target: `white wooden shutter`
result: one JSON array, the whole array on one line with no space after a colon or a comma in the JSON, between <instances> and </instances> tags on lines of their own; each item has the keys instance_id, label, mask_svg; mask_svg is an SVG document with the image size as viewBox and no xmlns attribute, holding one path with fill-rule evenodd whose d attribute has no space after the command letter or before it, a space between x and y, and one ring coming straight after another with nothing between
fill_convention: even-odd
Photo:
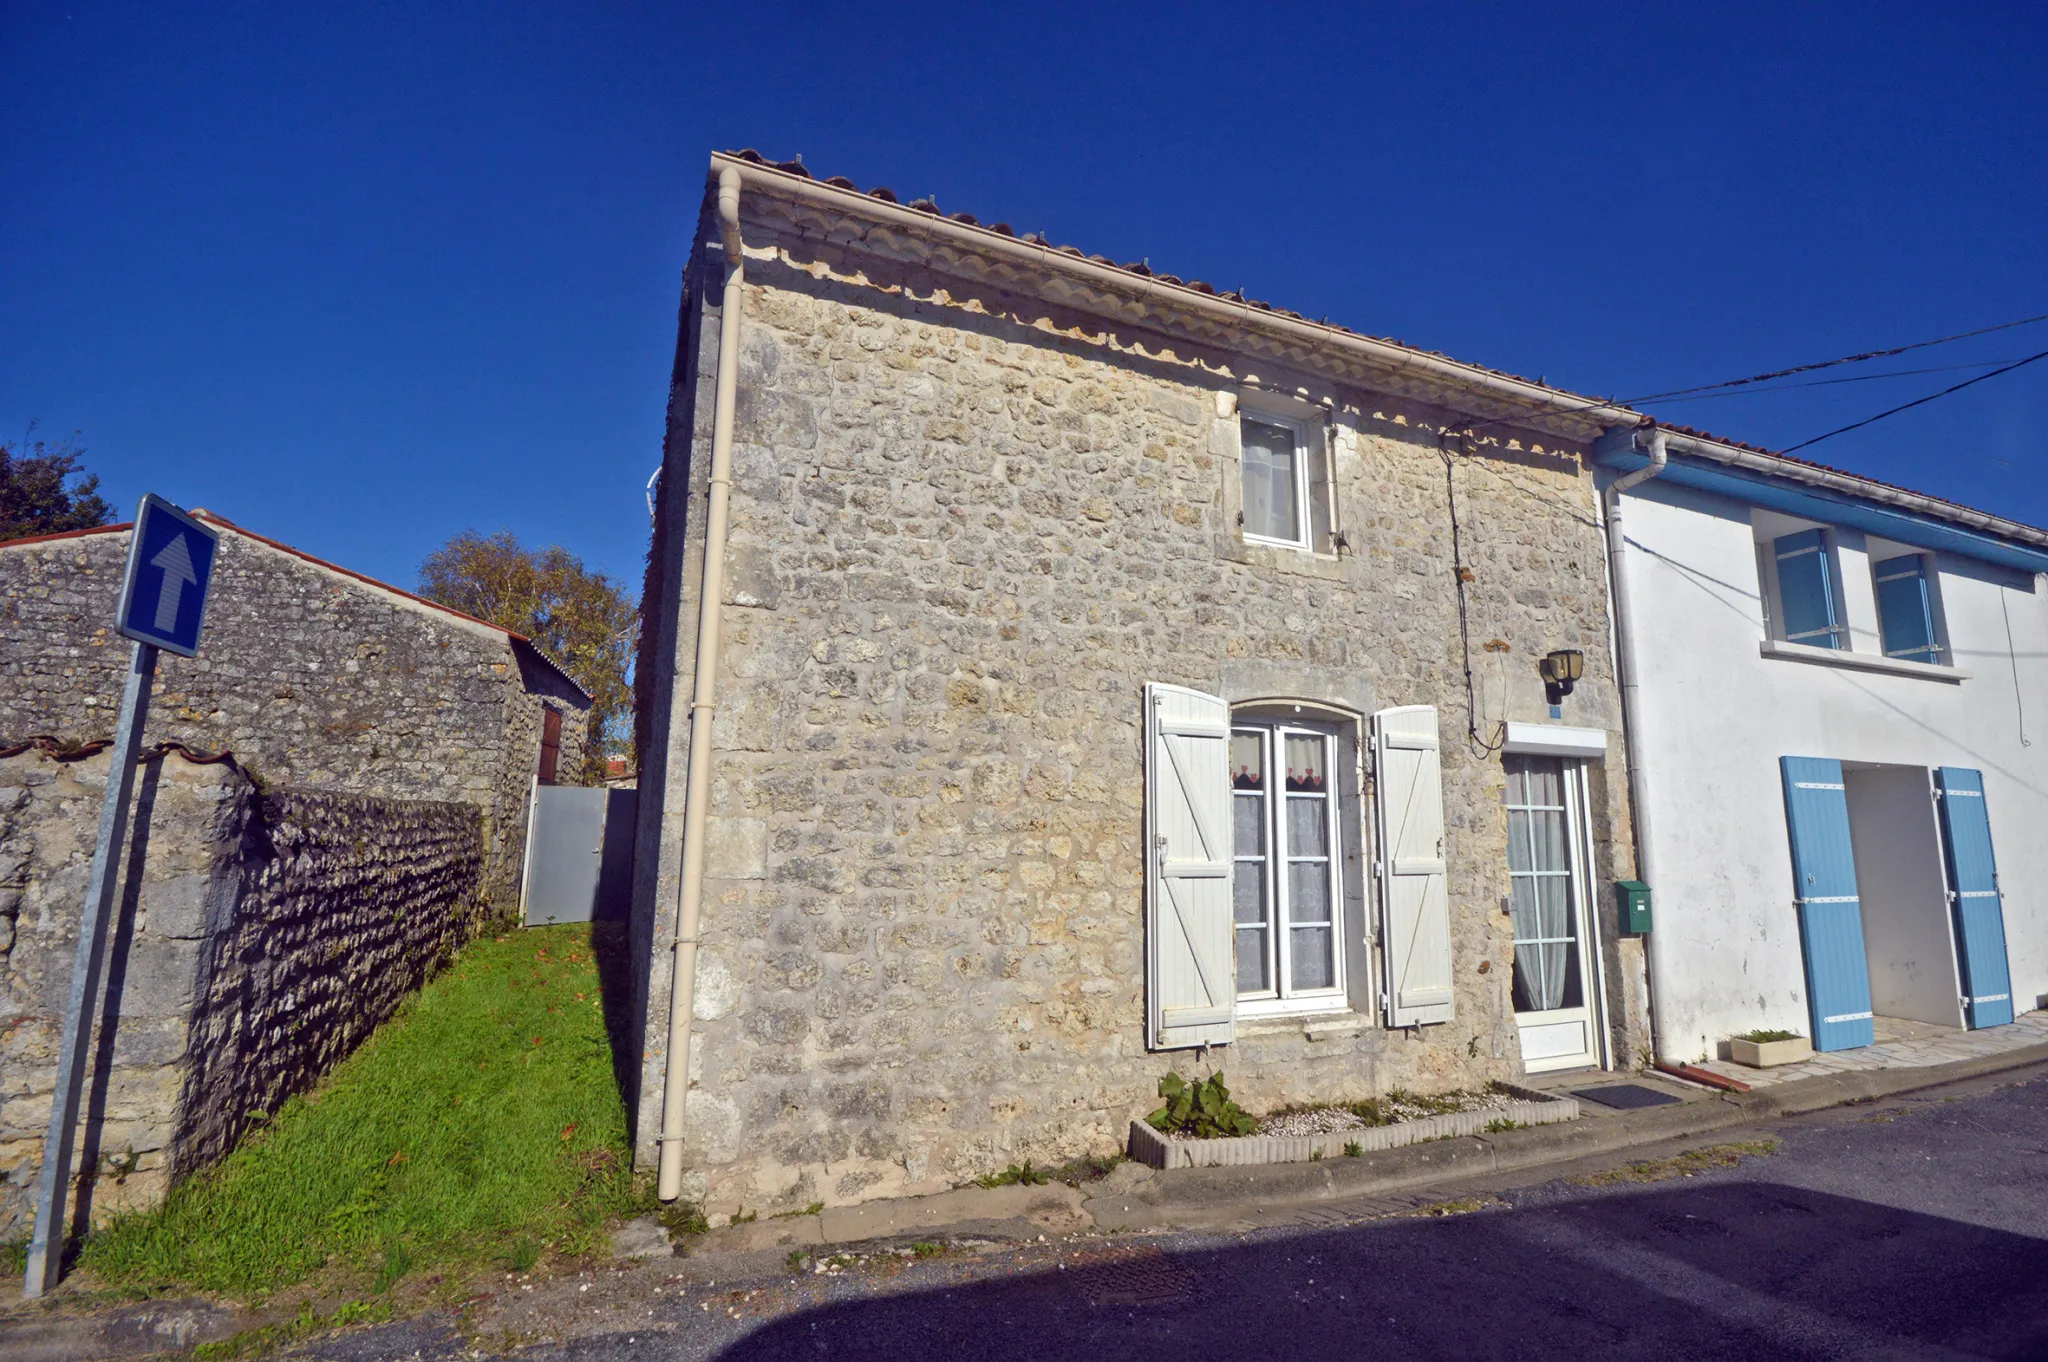
<instances>
[{"instance_id":1,"label":"white wooden shutter","mask_svg":"<svg viewBox=\"0 0 2048 1362\"><path fill-rule=\"evenodd\" d=\"M1220 698L1175 686L1154 684L1146 686L1147 756L1146 843L1147 851L1148 1045L1155 1050L1229 1042L1233 1037L1235 1004L1228 706Z\"/></svg>"},{"instance_id":2,"label":"white wooden shutter","mask_svg":"<svg viewBox=\"0 0 2048 1362\"><path fill-rule=\"evenodd\" d=\"M1389 1025L1398 1027L1453 1020L1452 972L1437 712L1431 706L1409 706L1377 712L1372 721L1380 859L1379 864Z\"/></svg>"}]
</instances>

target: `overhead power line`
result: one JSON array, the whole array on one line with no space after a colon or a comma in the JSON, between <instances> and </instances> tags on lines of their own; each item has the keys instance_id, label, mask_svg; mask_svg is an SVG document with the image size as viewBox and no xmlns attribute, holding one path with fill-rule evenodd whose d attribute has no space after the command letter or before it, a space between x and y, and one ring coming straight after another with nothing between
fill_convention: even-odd
<instances>
[{"instance_id":1,"label":"overhead power line","mask_svg":"<svg viewBox=\"0 0 2048 1362\"><path fill-rule=\"evenodd\" d=\"M1940 391L1887 410L1865 419L1836 429L1791 446L1779 452L1789 454L1840 434L1858 429L1890 416L1919 406L2048 357L2048 349L1999 369L1963 381Z\"/></svg>"},{"instance_id":2,"label":"overhead power line","mask_svg":"<svg viewBox=\"0 0 2048 1362\"><path fill-rule=\"evenodd\" d=\"M2048 320L2048 314L2041 314L1996 325L1925 341L1884 349L1870 351L1819 362L1804 364L1748 377L1691 388L1654 393L1620 400L1625 404L1653 401L1737 387L1837 366L1904 354L1913 351L2033 324Z\"/></svg>"},{"instance_id":3,"label":"overhead power line","mask_svg":"<svg viewBox=\"0 0 2048 1362\"><path fill-rule=\"evenodd\" d=\"M1572 407L1545 409L1541 402L1530 402L1523 411L1463 426L1468 433L1534 416L1567 416L1607 406L1622 407L1720 391L1828 368L1899 355L1926 348L2048 321L2048 312L1924 341L1798 365L1761 374L1694 387L1627 398L1597 398Z\"/></svg>"},{"instance_id":4,"label":"overhead power line","mask_svg":"<svg viewBox=\"0 0 2048 1362\"><path fill-rule=\"evenodd\" d=\"M1665 405L1699 401L1720 400L1821 386L1831 386L1937 373L1987 369L2013 361L1999 360L1902 370L1777 385L1740 391L1713 392L1651 404L1637 399L1639 405Z\"/></svg>"}]
</instances>

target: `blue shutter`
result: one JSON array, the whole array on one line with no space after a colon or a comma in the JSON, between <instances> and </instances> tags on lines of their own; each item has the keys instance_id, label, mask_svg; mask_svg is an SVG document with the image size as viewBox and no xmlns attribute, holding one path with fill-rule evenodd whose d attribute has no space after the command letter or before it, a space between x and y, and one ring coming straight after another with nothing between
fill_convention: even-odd
<instances>
[{"instance_id":1,"label":"blue shutter","mask_svg":"<svg viewBox=\"0 0 2048 1362\"><path fill-rule=\"evenodd\" d=\"M2014 1020L2002 909L1980 771L1942 766L1937 772L1937 786L1967 1023L1973 1029L2005 1024Z\"/></svg>"},{"instance_id":2,"label":"blue shutter","mask_svg":"<svg viewBox=\"0 0 2048 1362\"><path fill-rule=\"evenodd\" d=\"M1875 568L1876 593L1883 650L1886 656L1933 664L1940 660L1933 627L1924 559L1918 554L1881 561Z\"/></svg>"},{"instance_id":3,"label":"blue shutter","mask_svg":"<svg viewBox=\"0 0 2048 1362\"><path fill-rule=\"evenodd\" d=\"M1829 551L1822 530L1810 530L1778 538L1774 544L1780 602L1785 641L1825 648L1839 648Z\"/></svg>"},{"instance_id":4,"label":"blue shutter","mask_svg":"<svg viewBox=\"0 0 2048 1362\"><path fill-rule=\"evenodd\" d=\"M1857 1048L1874 1042L1869 980L1842 767L1837 760L1784 756L1781 763L1814 1047L1821 1052Z\"/></svg>"}]
</instances>

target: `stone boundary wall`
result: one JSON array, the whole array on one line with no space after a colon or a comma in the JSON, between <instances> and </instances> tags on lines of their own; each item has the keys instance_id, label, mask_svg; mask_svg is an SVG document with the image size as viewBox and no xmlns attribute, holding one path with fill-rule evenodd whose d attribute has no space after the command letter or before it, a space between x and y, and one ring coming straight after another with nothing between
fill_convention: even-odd
<instances>
[{"instance_id":1,"label":"stone boundary wall","mask_svg":"<svg viewBox=\"0 0 2048 1362\"><path fill-rule=\"evenodd\" d=\"M483 820L475 806L291 789L263 791L232 762L193 763L178 755L156 755L139 771L129 848L112 924L74 1167L91 1170L72 1212L80 1222L154 1204L176 1178L225 1155L258 1112L269 1112L347 1055L473 933L482 916ZM0 1238L18 1238L30 1227L92 847L109 764L106 753L68 761L34 750L0 760Z\"/></svg>"},{"instance_id":2,"label":"stone boundary wall","mask_svg":"<svg viewBox=\"0 0 2048 1362\"><path fill-rule=\"evenodd\" d=\"M150 715L150 740L171 739L198 750L230 751L267 786L327 790L395 799L467 802L484 810L490 856L485 887L508 910L517 903L529 790L540 756L545 709L563 713L560 780L580 781L588 729L588 700L531 649L502 633L223 528L201 654L194 658L160 656ZM0 546L0 746L40 733L81 743L113 734L130 648L111 627L128 545L127 531Z\"/></svg>"}]
</instances>

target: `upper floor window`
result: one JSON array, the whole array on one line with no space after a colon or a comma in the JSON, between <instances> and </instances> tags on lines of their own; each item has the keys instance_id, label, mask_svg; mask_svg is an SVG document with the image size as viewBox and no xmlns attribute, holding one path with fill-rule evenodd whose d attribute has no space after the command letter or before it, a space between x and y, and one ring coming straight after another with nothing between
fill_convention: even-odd
<instances>
[{"instance_id":1,"label":"upper floor window","mask_svg":"<svg viewBox=\"0 0 2048 1362\"><path fill-rule=\"evenodd\" d=\"M1332 520L1329 456L1321 427L1263 412L1243 412L1240 417L1243 532L1247 540L1321 552L1330 552Z\"/></svg>"},{"instance_id":2,"label":"upper floor window","mask_svg":"<svg viewBox=\"0 0 2048 1362\"><path fill-rule=\"evenodd\" d=\"M1782 636L1785 642L1838 650L1847 646L1846 630L1839 619L1833 546L1824 530L1812 529L1776 538L1771 549L1775 560L1779 616L1782 622Z\"/></svg>"},{"instance_id":3,"label":"upper floor window","mask_svg":"<svg viewBox=\"0 0 2048 1362\"><path fill-rule=\"evenodd\" d=\"M1888 657L1931 664L1940 664L1945 649L1937 637L1933 595L1934 580L1925 555L1909 554L1874 562L1873 570L1882 652Z\"/></svg>"}]
</instances>

